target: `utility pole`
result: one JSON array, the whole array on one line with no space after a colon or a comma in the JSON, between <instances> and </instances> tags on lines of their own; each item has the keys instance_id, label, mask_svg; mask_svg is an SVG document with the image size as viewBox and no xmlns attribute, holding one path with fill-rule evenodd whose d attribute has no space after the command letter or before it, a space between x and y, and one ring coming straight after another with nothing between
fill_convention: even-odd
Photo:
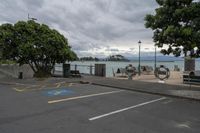
<instances>
[{"instance_id":1,"label":"utility pole","mask_svg":"<svg viewBox=\"0 0 200 133\"><path fill-rule=\"evenodd\" d=\"M157 64L157 53L156 44L155 47L155 59L154 70L156 70Z\"/></svg>"},{"instance_id":2,"label":"utility pole","mask_svg":"<svg viewBox=\"0 0 200 133\"><path fill-rule=\"evenodd\" d=\"M141 45L141 41L139 39L138 43L139 47L139 59L138 72L139 77L141 75L141 71L140 68L141 70L140 61L140 53Z\"/></svg>"}]
</instances>

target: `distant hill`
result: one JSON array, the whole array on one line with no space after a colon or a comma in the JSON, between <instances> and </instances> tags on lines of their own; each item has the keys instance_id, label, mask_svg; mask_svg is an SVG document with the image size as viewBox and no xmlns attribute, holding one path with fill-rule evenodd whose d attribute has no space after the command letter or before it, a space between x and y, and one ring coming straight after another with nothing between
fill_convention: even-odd
<instances>
[{"instance_id":1,"label":"distant hill","mask_svg":"<svg viewBox=\"0 0 200 133\"><path fill-rule=\"evenodd\" d=\"M173 61L184 61L184 58L182 57L178 57L168 56L164 56L160 55L162 56L157 56L157 61L167 61L165 62L170 61L168 62ZM155 57L153 56L142 56L141 59L143 61L154 61L155 59ZM126 57L126 59L128 59L130 61L138 61L138 57ZM105 61L107 59L103 58L100 58L101 61ZM200 58L199 58L197 59L196 60L196 61L200 61Z\"/></svg>"},{"instance_id":2,"label":"distant hill","mask_svg":"<svg viewBox=\"0 0 200 133\"><path fill-rule=\"evenodd\" d=\"M110 55L107 59L106 57L106 61L130 61L128 59L121 55L117 54L118 55Z\"/></svg>"},{"instance_id":3,"label":"distant hill","mask_svg":"<svg viewBox=\"0 0 200 133\"><path fill-rule=\"evenodd\" d=\"M157 57L157 61L182 61L185 60L181 57L166 56L157 56L156 59ZM141 60L146 61L154 61L155 59L155 57L153 56L146 56L144 57L145 56L141 57ZM138 57L129 57L128 59L132 61L138 61Z\"/></svg>"}]
</instances>

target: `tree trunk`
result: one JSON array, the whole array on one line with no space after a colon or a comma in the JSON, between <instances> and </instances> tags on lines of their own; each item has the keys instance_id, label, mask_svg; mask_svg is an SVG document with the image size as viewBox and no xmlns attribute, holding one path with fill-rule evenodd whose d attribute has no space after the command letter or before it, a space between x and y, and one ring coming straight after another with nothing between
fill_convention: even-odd
<instances>
[{"instance_id":1,"label":"tree trunk","mask_svg":"<svg viewBox=\"0 0 200 133\"><path fill-rule=\"evenodd\" d=\"M43 77L51 77L51 71L47 70L44 70L42 67L41 69L39 69L34 73L34 77L42 78Z\"/></svg>"}]
</instances>

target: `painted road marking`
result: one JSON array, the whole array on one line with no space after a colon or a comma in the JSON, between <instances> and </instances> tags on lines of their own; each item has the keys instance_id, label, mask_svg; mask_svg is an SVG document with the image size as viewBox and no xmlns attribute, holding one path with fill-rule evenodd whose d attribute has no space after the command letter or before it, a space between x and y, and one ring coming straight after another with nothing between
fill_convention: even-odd
<instances>
[{"instance_id":1,"label":"painted road marking","mask_svg":"<svg viewBox=\"0 0 200 133\"><path fill-rule=\"evenodd\" d=\"M48 101L49 105L50 104L61 102L67 101L80 99L85 98L92 97L96 96L105 95L116 93L118 93L126 90L122 90L118 91L114 91L101 93L86 95L74 97L63 99Z\"/></svg>"},{"instance_id":2,"label":"painted road marking","mask_svg":"<svg viewBox=\"0 0 200 133\"><path fill-rule=\"evenodd\" d=\"M57 88L58 88L63 84L67 82L64 81L62 82L55 83L56 87Z\"/></svg>"},{"instance_id":3,"label":"painted road marking","mask_svg":"<svg viewBox=\"0 0 200 133\"><path fill-rule=\"evenodd\" d=\"M69 86L70 87L75 83L70 83Z\"/></svg>"},{"instance_id":4,"label":"painted road marking","mask_svg":"<svg viewBox=\"0 0 200 133\"><path fill-rule=\"evenodd\" d=\"M57 83L56 89L57 87L58 89L61 85L61 83Z\"/></svg>"},{"instance_id":5,"label":"painted road marking","mask_svg":"<svg viewBox=\"0 0 200 133\"><path fill-rule=\"evenodd\" d=\"M74 93L74 91L67 89L61 88L59 89L47 91L43 92L46 94L44 95L51 96L59 96L60 95L61 96L70 94Z\"/></svg>"},{"instance_id":6,"label":"painted road marking","mask_svg":"<svg viewBox=\"0 0 200 133\"><path fill-rule=\"evenodd\" d=\"M53 89L60 89L62 87L69 86L67 87L72 86L75 84L73 83L66 83L65 81L63 82L62 82L51 84L34 85L25 84L27 85L23 84L17 84L20 85L20 86L12 88L14 90L18 92L33 91L41 90L46 89L52 89L52 87L54 87Z\"/></svg>"},{"instance_id":7,"label":"painted road marking","mask_svg":"<svg viewBox=\"0 0 200 133\"><path fill-rule=\"evenodd\" d=\"M14 90L18 92L22 92L26 90L24 89L13 88Z\"/></svg>"},{"instance_id":8,"label":"painted road marking","mask_svg":"<svg viewBox=\"0 0 200 133\"><path fill-rule=\"evenodd\" d=\"M118 110L108 113L94 117L88 119L91 121L96 120L101 118L115 114L125 111L135 108L139 107L152 103L166 99L167 98L164 97L150 101L146 102L136 105L132 106L122 109Z\"/></svg>"},{"instance_id":9,"label":"painted road marking","mask_svg":"<svg viewBox=\"0 0 200 133\"><path fill-rule=\"evenodd\" d=\"M38 86L34 87L29 86L31 87L26 87L16 88L12 88L16 91L19 92L32 91L42 90L44 87L45 86L39 86L37 87ZM38 88L36 89L31 89L33 88Z\"/></svg>"}]
</instances>

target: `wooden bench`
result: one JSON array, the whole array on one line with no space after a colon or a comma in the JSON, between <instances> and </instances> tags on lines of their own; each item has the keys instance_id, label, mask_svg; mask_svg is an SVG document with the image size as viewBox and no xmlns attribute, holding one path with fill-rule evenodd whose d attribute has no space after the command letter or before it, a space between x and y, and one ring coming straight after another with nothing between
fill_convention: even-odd
<instances>
[{"instance_id":1,"label":"wooden bench","mask_svg":"<svg viewBox=\"0 0 200 133\"><path fill-rule=\"evenodd\" d=\"M79 71L80 70L70 70L70 75L73 77L81 77L81 75Z\"/></svg>"},{"instance_id":2,"label":"wooden bench","mask_svg":"<svg viewBox=\"0 0 200 133\"><path fill-rule=\"evenodd\" d=\"M192 75L194 76L187 75L183 75L183 83L190 84L200 84L200 76L196 76Z\"/></svg>"}]
</instances>

